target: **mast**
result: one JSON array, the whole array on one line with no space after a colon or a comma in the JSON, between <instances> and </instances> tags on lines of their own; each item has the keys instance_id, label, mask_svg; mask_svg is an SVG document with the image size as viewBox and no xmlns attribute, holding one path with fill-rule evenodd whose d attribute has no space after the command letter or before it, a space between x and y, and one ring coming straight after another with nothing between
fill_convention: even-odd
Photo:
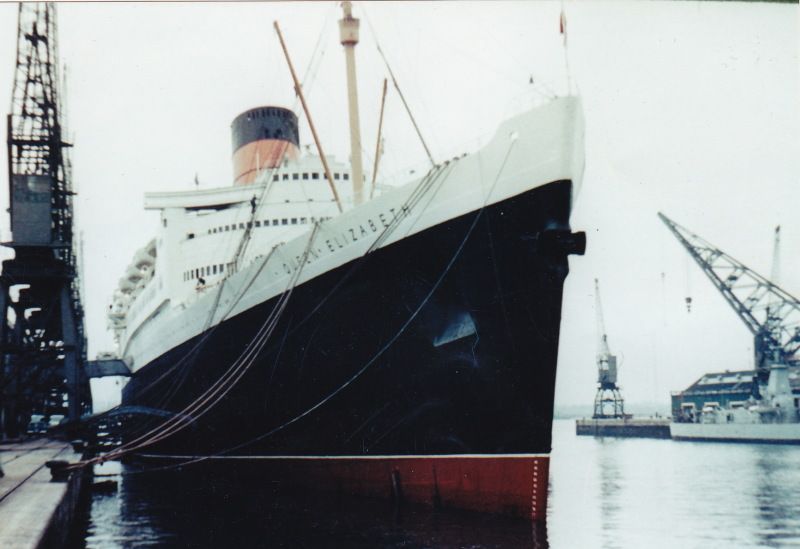
<instances>
[{"instance_id":1,"label":"mast","mask_svg":"<svg viewBox=\"0 0 800 549\"><path fill-rule=\"evenodd\" d=\"M354 205L360 204L363 200L363 172L361 152L361 143L355 58L354 50L359 38L359 20L352 17L352 6L350 1L346 0L342 2L344 17L339 21L340 29L340 39L345 51L348 93L349 118L351 138L351 156Z\"/></svg>"}]
</instances>

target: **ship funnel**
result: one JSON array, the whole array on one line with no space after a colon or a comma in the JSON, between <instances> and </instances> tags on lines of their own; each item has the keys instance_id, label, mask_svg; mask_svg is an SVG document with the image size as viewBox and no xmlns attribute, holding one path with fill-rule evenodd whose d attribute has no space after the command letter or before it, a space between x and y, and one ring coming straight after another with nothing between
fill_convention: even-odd
<instances>
[{"instance_id":1,"label":"ship funnel","mask_svg":"<svg viewBox=\"0 0 800 549\"><path fill-rule=\"evenodd\" d=\"M265 106L248 110L237 116L232 123L232 135L234 178L234 185L245 185L253 182L260 171L278 166L284 157L294 159L298 154L299 140L297 116L289 109L278 107Z\"/></svg>"}]
</instances>

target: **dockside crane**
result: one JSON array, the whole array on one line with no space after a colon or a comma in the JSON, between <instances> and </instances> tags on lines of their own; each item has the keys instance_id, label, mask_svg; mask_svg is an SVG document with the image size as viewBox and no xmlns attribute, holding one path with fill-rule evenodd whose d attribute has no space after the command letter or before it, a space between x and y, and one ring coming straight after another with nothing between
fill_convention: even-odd
<instances>
[{"instance_id":1,"label":"dockside crane","mask_svg":"<svg viewBox=\"0 0 800 549\"><path fill-rule=\"evenodd\" d=\"M598 386L594 404L593 419L604 418L624 418L624 401L617 383L617 357L610 352L605 326L599 288L599 281L595 278L595 305L598 336L598 348L596 358L598 373Z\"/></svg>"},{"instance_id":2,"label":"dockside crane","mask_svg":"<svg viewBox=\"0 0 800 549\"><path fill-rule=\"evenodd\" d=\"M20 436L32 412L65 416L74 422L91 409L91 394L83 366L86 360L86 346L75 243L73 238L74 198L68 155L69 144L64 139L55 5L51 3L19 3L17 49L11 107L7 121L8 185L12 239L1 244L14 250L14 257L3 261L0 277L0 430L0 438Z\"/></svg>"},{"instance_id":3,"label":"dockside crane","mask_svg":"<svg viewBox=\"0 0 800 549\"><path fill-rule=\"evenodd\" d=\"M696 262L744 323L754 337L755 366L759 383L764 385L768 380L771 363L791 364L800 362L800 301L770 280L759 274L702 238L668 218L660 212L659 217ZM780 231L776 228L773 274L777 274L777 253Z\"/></svg>"}]
</instances>

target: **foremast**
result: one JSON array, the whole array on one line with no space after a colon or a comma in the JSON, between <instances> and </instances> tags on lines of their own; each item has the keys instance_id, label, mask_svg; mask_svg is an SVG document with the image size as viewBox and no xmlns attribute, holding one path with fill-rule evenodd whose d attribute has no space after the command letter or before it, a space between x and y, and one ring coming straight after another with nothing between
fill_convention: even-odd
<instances>
[{"instance_id":1,"label":"foremast","mask_svg":"<svg viewBox=\"0 0 800 549\"><path fill-rule=\"evenodd\" d=\"M344 47L345 52L347 79L349 117L351 145L351 156L354 206L363 202L363 172L361 150L361 142L355 57L355 46L359 40L359 20L352 16L352 2L345 0L342 4L344 16L339 22L341 43Z\"/></svg>"}]
</instances>

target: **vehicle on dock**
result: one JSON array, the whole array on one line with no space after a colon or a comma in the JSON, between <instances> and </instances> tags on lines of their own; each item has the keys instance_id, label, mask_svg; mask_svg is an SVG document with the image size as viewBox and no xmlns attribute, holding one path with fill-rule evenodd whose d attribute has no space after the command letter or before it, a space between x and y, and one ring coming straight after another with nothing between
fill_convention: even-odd
<instances>
[{"instance_id":1,"label":"vehicle on dock","mask_svg":"<svg viewBox=\"0 0 800 549\"><path fill-rule=\"evenodd\" d=\"M31 435L45 433L48 427L48 423L46 420L44 415L40 414L32 414L26 430L27 434Z\"/></svg>"}]
</instances>

